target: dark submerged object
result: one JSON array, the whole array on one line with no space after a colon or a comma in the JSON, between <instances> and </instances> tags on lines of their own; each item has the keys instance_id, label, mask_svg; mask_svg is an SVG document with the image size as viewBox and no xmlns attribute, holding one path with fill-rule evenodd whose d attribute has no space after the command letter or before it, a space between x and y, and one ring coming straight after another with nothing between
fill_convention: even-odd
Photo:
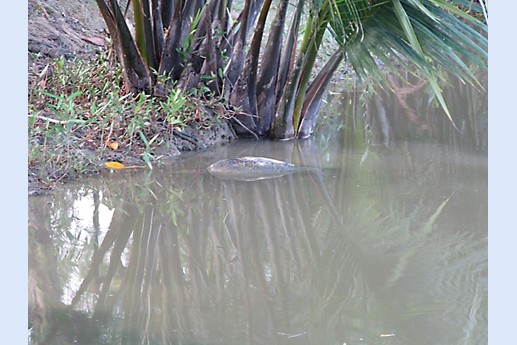
<instances>
[{"instance_id":1,"label":"dark submerged object","mask_svg":"<svg viewBox=\"0 0 517 345\"><path fill-rule=\"evenodd\" d=\"M305 168L286 162L264 157L249 157L232 158L219 161L211 165L207 168L210 173L215 176L224 179L231 179L245 181L252 181L271 178L279 177L292 172L305 170Z\"/></svg>"}]
</instances>

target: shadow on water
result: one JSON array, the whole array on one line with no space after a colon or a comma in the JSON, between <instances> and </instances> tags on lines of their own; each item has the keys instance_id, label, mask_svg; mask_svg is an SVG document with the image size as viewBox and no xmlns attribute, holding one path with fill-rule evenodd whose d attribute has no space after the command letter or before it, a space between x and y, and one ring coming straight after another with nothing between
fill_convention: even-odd
<instances>
[{"instance_id":1,"label":"shadow on water","mask_svg":"<svg viewBox=\"0 0 517 345\"><path fill-rule=\"evenodd\" d=\"M482 100L476 109L467 109L458 126L463 128L463 134L449 129L446 122L421 115L431 132L423 133L404 115L396 98L378 103L375 98L365 105L345 99L332 105L348 112L352 106L356 115L345 117L339 131L329 118L332 131L321 126L313 139L294 142L261 142L246 140L184 157L150 173L124 171L71 185L48 196L29 198L29 338L31 344L483 344L487 340L486 160L484 139L470 117L483 121L471 113L484 110ZM205 168L219 159L249 155L270 157L314 168L273 179L248 182L216 179ZM409 143L414 135L421 139Z\"/></svg>"}]
</instances>

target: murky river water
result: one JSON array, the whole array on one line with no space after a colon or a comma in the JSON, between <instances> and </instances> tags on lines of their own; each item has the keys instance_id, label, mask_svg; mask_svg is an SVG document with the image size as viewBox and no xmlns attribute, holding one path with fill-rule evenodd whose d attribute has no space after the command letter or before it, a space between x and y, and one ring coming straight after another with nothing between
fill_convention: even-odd
<instances>
[{"instance_id":1,"label":"murky river water","mask_svg":"<svg viewBox=\"0 0 517 345\"><path fill-rule=\"evenodd\" d=\"M351 96L331 96L322 116L328 117L309 141L285 142L242 140L195 154L189 154L152 171L121 171L68 185L47 196L29 198L29 339L32 344L349 344L487 344L487 187L486 96L464 87L451 87L447 94L458 131L421 92L399 97L383 95L363 103ZM207 172L206 167L219 159L246 155L265 156L315 168L272 179L247 182L218 179Z\"/></svg>"}]
</instances>

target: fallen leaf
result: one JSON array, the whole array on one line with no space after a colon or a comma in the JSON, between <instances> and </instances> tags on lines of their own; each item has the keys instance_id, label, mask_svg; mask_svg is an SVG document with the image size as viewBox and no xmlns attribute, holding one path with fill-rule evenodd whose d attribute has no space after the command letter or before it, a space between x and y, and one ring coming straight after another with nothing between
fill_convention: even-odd
<instances>
[{"instance_id":1,"label":"fallen leaf","mask_svg":"<svg viewBox=\"0 0 517 345\"><path fill-rule=\"evenodd\" d=\"M106 43L104 37L96 36L98 37L81 37L83 40L89 43L99 46L106 46Z\"/></svg>"},{"instance_id":2,"label":"fallen leaf","mask_svg":"<svg viewBox=\"0 0 517 345\"><path fill-rule=\"evenodd\" d=\"M117 142L112 141L108 140L106 140L106 145L111 149L115 151L118 149L119 145L119 143Z\"/></svg>"},{"instance_id":3,"label":"fallen leaf","mask_svg":"<svg viewBox=\"0 0 517 345\"><path fill-rule=\"evenodd\" d=\"M110 161L105 163L106 168L118 170L119 169L123 169L127 167L123 164L118 162Z\"/></svg>"},{"instance_id":4,"label":"fallen leaf","mask_svg":"<svg viewBox=\"0 0 517 345\"><path fill-rule=\"evenodd\" d=\"M118 162L112 161L108 161L110 162L105 162L105 167L110 169L117 170L123 169L140 168L145 168L145 166L140 166L134 165L130 166L126 166L123 164Z\"/></svg>"}]
</instances>

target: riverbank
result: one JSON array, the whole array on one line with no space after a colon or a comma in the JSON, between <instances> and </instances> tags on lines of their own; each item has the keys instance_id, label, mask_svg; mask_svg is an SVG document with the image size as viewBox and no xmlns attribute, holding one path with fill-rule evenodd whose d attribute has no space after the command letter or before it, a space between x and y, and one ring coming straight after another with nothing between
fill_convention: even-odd
<instances>
[{"instance_id":1,"label":"riverbank","mask_svg":"<svg viewBox=\"0 0 517 345\"><path fill-rule=\"evenodd\" d=\"M232 141L236 137L223 112L216 102L205 103L188 95L178 93L163 99L124 94L119 67L114 60L107 44L108 36L101 16L95 3L89 1L29 0L28 36L29 120L29 169L28 173L29 195L37 195L47 192L60 183L75 178L99 173L107 168L105 163L114 162L129 166L140 166L149 168L186 151L202 150L217 143Z\"/></svg>"}]
</instances>

